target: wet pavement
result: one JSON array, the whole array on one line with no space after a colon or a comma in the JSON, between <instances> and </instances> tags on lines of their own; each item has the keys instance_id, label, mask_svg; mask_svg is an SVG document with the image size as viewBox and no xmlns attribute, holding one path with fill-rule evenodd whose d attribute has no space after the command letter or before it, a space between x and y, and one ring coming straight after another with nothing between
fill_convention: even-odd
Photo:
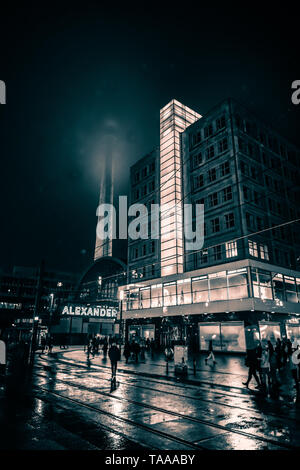
<instances>
[{"instance_id":1,"label":"wet pavement","mask_svg":"<svg viewBox=\"0 0 300 470\"><path fill-rule=\"evenodd\" d=\"M295 402L295 392L289 376L283 371L280 378L285 385L280 388L280 395L276 400L265 397L255 389L247 390L242 384L247 375L243 356L217 356L217 364L213 369L205 365L204 358L199 355L196 359L196 374L194 375L192 357L187 379L180 380L174 376L174 365L170 362L168 373L162 356L157 355L153 358L147 354L145 362L125 364L123 356L119 366L116 388L112 387L109 361L100 355L88 361L81 347L75 347L65 351L55 349L52 355L36 355L34 368L30 374L22 373L10 380L6 395L4 389L0 390L0 401L1 449L131 450L148 449L178 450L197 449L248 450L275 449L286 450L300 448L300 404Z\"/></svg>"}]
</instances>

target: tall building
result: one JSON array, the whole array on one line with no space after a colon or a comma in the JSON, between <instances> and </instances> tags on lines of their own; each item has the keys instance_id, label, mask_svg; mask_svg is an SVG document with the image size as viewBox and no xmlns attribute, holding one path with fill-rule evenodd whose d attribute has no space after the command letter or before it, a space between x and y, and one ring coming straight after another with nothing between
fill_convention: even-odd
<instances>
[{"instance_id":1,"label":"tall building","mask_svg":"<svg viewBox=\"0 0 300 470\"><path fill-rule=\"evenodd\" d=\"M299 194L299 150L237 102L229 98L201 117L174 100L161 110L161 133L159 167L160 184L156 194L161 204L169 201L178 206L172 219L160 218L160 255L156 262L161 274L152 279L144 277L128 280L129 284L123 289L123 316L127 324L127 334L153 337L161 344L184 342L196 350L207 349L209 340L213 340L215 350L242 351L252 347L259 338L274 341L279 337L300 338L300 274L297 262L300 254L299 223L295 222L300 216L296 201ZM183 203L203 204L205 209L204 244L201 249L188 250L182 227L184 222ZM190 113L190 122L180 120L180 111ZM163 240L164 227L170 227L172 221L174 227ZM131 259L130 271L134 270L135 260ZM163 127L169 116L172 125ZM165 132L170 133L170 141L165 141ZM183 127L174 129L175 122ZM140 259L139 270L144 268ZM170 168L166 163L168 159L169 154Z\"/></svg>"}]
</instances>

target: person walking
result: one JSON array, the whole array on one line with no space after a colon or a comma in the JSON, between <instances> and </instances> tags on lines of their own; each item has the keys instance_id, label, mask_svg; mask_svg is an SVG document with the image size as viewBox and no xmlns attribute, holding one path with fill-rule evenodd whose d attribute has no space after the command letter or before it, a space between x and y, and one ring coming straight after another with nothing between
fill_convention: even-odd
<instances>
[{"instance_id":1,"label":"person walking","mask_svg":"<svg viewBox=\"0 0 300 470\"><path fill-rule=\"evenodd\" d=\"M282 346L281 341L278 337L277 339L275 349L277 360L277 365L276 367L278 371L281 369L282 365Z\"/></svg>"},{"instance_id":2,"label":"person walking","mask_svg":"<svg viewBox=\"0 0 300 470\"><path fill-rule=\"evenodd\" d=\"M255 348L256 349L247 350L245 365L249 368L247 381L242 383L248 388L249 388L249 384L252 378L253 377L254 377L257 383L257 384L256 388L260 388L261 386L257 373L258 366L257 349Z\"/></svg>"},{"instance_id":3,"label":"person walking","mask_svg":"<svg viewBox=\"0 0 300 470\"><path fill-rule=\"evenodd\" d=\"M140 352L140 347L138 343L133 340L132 345L132 350L135 356L135 362L138 363L138 356Z\"/></svg>"},{"instance_id":4,"label":"person walking","mask_svg":"<svg viewBox=\"0 0 300 470\"><path fill-rule=\"evenodd\" d=\"M267 345L265 345L262 349L262 351L260 359L260 374L261 384L268 397L270 393L270 353Z\"/></svg>"},{"instance_id":5,"label":"person walking","mask_svg":"<svg viewBox=\"0 0 300 470\"><path fill-rule=\"evenodd\" d=\"M206 359L205 358L205 363L206 365L208 360L212 360L214 365L215 363L216 365L215 355L214 357L213 348L213 343L211 339L209 342L209 350L208 348L209 353Z\"/></svg>"},{"instance_id":6,"label":"person walking","mask_svg":"<svg viewBox=\"0 0 300 470\"><path fill-rule=\"evenodd\" d=\"M123 354L126 360L126 364L128 364L128 361L131 354L130 346L128 342L126 342L124 348Z\"/></svg>"},{"instance_id":7,"label":"person walking","mask_svg":"<svg viewBox=\"0 0 300 470\"><path fill-rule=\"evenodd\" d=\"M115 341L113 341L108 353L111 363L112 377L112 381L116 382L117 363L120 359L120 350L117 345Z\"/></svg>"},{"instance_id":8,"label":"person walking","mask_svg":"<svg viewBox=\"0 0 300 470\"><path fill-rule=\"evenodd\" d=\"M46 347L46 337L43 335L41 338L41 342L42 354L44 354L44 351Z\"/></svg>"},{"instance_id":9,"label":"person walking","mask_svg":"<svg viewBox=\"0 0 300 470\"><path fill-rule=\"evenodd\" d=\"M104 358L108 357L107 356L108 346L108 342L106 336L104 339L103 348L102 348L103 350Z\"/></svg>"}]
</instances>

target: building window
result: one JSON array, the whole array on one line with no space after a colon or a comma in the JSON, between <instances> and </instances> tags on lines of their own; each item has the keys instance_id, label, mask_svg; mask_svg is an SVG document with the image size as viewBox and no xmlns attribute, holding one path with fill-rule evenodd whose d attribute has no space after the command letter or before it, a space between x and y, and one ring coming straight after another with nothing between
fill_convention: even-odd
<instances>
[{"instance_id":1,"label":"building window","mask_svg":"<svg viewBox=\"0 0 300 470\"><path fill-rule=\"evenodd\" d=\"M206 150L206 158L209 159L213 158L215 155L215 150L213 145L209 147Z\"/></svg>"},{"instance_id":2,"label":"building window","mask_svg":"<svg viewBox=\"0 0 300 470\"><path fill-rule=\"evenodd\" d=\"M138 170L135 174L135 183L139 182L140 180L140 173Z\"/></svg>"},{"instance_id":3,"label":"building window","mask_svg":"<svg viewBox=\"0 0 300 470\"><path fill-rule=\"evenodd\" d=\"M250 196L250 189L248 187L244 186L243 187L243 196L245 200L249 200Z\"/></svg>"},{"instance_id":4,"label":"building window","mask_svg":"<svg viewBox=\"0 0 300 470\"><path fill-rule=\"evenodd\" d=\"M257 243L253 241L249 240L248 241L249 251L249 255L250 255L254 257L258 257L258 250Z\"/></svg>"},{"instance_id":5,"label":"building window","mask_svg":"<svg viewBox=\"0 0 300 470\"><path fill-rule=\"evenodd\" d=\"M263 219L261 217L257 217L256 219L257 225L257 229L259 230L263 230L264 226L263 225Z\"/></svg>"},{"instance_id":6,"label":"building window","mask_svg":"<svg viewBox=\"0 0 300 470\"><path fill-rule=\"evenodd\" d=\"M220 167L221 172L221 176L224 176L230 173L230 166L229 161L227 161L223 163L222 164Z\"/></svg>"},{"instance_id":7,"label":"building window","mask_svg":"<svg viewBox=\"0 0 300 470\"><path fill-rule=\"evenodd\" d=\"M204 134L205 138L206 138L210 137L213 133L213 128L212 124L210 124L204 128Z\"/></svg>"},{"instance_id":8,"label":"building window","mask_svg":"<svg viewBox=\"0 0 300 470\"><path fill-rule=\"evenodd\" d=\"M225 115L222 116L216 120L216 124L217 130L220 130L226 127L226 122Z\"/></svg>"},{"instance_id":9,"label":"building window","mask_svg":"<svg viewBox=\"0 0 300 470\"><path fill-rule=\"evenodd\" d=\"M199 154L194 155L193 160L193 168L195 168L201 165L203 160L202 159L202 153L197 153Z\"/></svg>"},{"instance_id":10,"label":"building window","mask_svg":"<svg viewBox=\"0 0 300 470\"><path fill-rule=\"evenodd\" d=\"M208 175L209 182L211 182L215 181L217 176L216 173L216 168L213 168L209 170Z\"/></svg>"},{"instance_id":11,"label":"building window","mask_svg":"<svg viewBox=\"0 0 300 470\"><path fill-rule=\"evenodd\" d=\"M254 228L254 216L251 214L247 212L246 213L246 220L247 228L251 229Z\"/></svg>"},{"instance_id":12,"label":"building window","mask_svg":"<svg viewBox=\"0 0 300 470\"><path fill-rule=\"evenodd\" d=\"M208 250L206 249L200 251L200 264L206 264L208 261Z\"/></svg>"},{"instance_id":13,"label":"building window","mask_svg":"<svg viewBox=\"0 0 300 470\"><path fill-rule=\"evenodd\" d=\"M223 188L222 195L223 202L226 202L232 199L232 190L231 186L229 186L224 189Z\"/></svg>"},{"instance_id":14,"label":"building window","mask_svg":"<svg viewBox=\"0 0 300 470\"><path fill-rule=\"evenodd\" d=\"M218 144L218 148L220 154L221 153L227 150L228 150L228 143L227 138L222 139Z\"/></svg>"},{"instance_id":15,"label":"building window","mask_svg":"<svg viewBox=\"0 0 300 470\"><path fill-rule=\"evenodd\" d=\"M222 249L221 245L216 245L218 246L213 247L213 260L216 261L222 259Z\"/></svg>"},{"instance_id":16,"label":"building window","mask_svg":"<svg viewBox=\"0 0 300 470\"><path fill-rule=\"evenodd\" d=\"M225 224L227 229L234 227L235 224L234 213L230 213L225 215Z\"/></svg>"},{"instance_id":17,"label":"building window","mask_svg":"<svg viewBox=\"0 0 300 470\"><path fill-rule=\"evenodd\" d=\"M271 300L273 296L272 295L272 288L271 273L267 271L262 270L255 268L251 268L252 281L253 285L253 291L254 297L261 298L262 300L269 299Z\"/></svg>"},{"instance_id":18,"label":"building window","mask_svg":"<svg viewBox=\"0 0 300 470\"><path fill-rule=\"evenodd\" d=\"M260 255L261 259L268 260L269 260L269 256L268 247L267 245L260 245Z\"/></svg>"},{"instance_id":19,"label":"building window","mask_svg":"<svg viewBox=\"0 0 300 470\"><path fill-rule=\"evenodd\" d=\"M204 179L203 174L199 174L201 175L197 175L194 179L194 188L195 190L202 187L204 184Z\"/></svg>"},{"instance_id":20,"label":"building window","mask_svg":"<svg viewBox=\"0 0 300 470\"><path fill-rule=\"evenodd\" d=\"M209 205L210 207L214 207L214 206L218 205L218 193L216 192L210 195L209 196Z\"/></svg>"},{"instance_id":21,"label":"building window","mask_svg":"<svg viewBox=\"0 0 300 470\"><path fill-rule=\"evenodd\" d=\"M212 233L216 233L220 231L220 222L219 217L216 218L211 220L211 229Z\"/></svg>"},{"instance_id":22,"label":"building window","mask_svg":"<svg viewBox=\"0 0 300 470\"><path fill-rule=\"evenodd\" d=\"M155 242L153 241L151 241L151 253L154 253L155 251Z\"/></svg>"},{"instance_id":23,"label":"building window","mask_svg":"<svg viewBox=\"0 0 300 470\"><path fill-rule=\"evenodd\" d=\"M233 242L227 242L226 245L226 258L229 258L237 256L237 242L235 241Z\"/></svg>"},{"instance_id":24,"label":"building window","mask_svg":"<svg viewBox=\"0 0 300 470\"><path fill-rule=\"evenodd\" d=\"M194 146L201 142L201 131L200 131L196 132L196 133L192 135L192 145Z\"/></svg>"},{"instance_id":25,"label":"building window","mask_svg":"<svg viewBox=\"0 0 300 470\"><path fill-rule=\"evenodd\" d=\"M146 254L146 246L144 243L143 248L143 256L147 255Z\"/></svg>"},{"instance_id":26,"label":"building window","mask_svg":"<svg viewBox=\"0 0 300 470\"><path fill-rule=\"evenodd\" d=\"M154 173L155 171L155 161L153 161L152 163L151 161L150 169L151 173Z\"/></svg>"}]
</instances>

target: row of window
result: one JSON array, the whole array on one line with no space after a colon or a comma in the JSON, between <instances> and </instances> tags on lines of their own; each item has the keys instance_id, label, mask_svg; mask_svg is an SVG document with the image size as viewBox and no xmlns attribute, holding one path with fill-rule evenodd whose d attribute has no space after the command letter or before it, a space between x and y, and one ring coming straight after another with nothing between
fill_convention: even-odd
<instances>
[{"instance_id":1,"label":"row of window","mask_svg":"<svg viewBox=\"0 0 300 470\"><path fill-rule=\"evenodd\" d=\"M193 155L192 158L192 165L193 169L198 167L207 161L213 158L217 155L216 152L216 147L215 145L211 145L205 149L205 151L198 152L198 153ZM228 150L228 141L227 137L225 137L217 143L218 156L219 155Z\"/></svg>"},{"instance_id":2,"label":"row of window","mask_svg":"<svg viewBox=\"0 0 300 470\"><path fill-rule=\"evenodd\" d=\"M155 190L155 181L153 178L149 183L142 186L143 187L136 188L133 192L133 200L136 201L143 197L144 197L151 193Z\"/></svg>"},{"instance_id":3,"label":"row of window","mask_svg":"<svg viewBox=\"0 0 300 470\"><path fill-rule=\"evenodd\" d=\"M140 245L131 248L131 260L136 259L155 253L155 241L150 241L152 242L148 244L144 243L144 244L140 246Z\"/></svg>"},{"instance_id":4,"label":"row of window","mask_svg":"<svg viewBox=\"0 0 300 470\"><path fill-rule=\"evenodd\" d=\"M293 149L288 149L284 143L278 141L277 137L274 136L267 133L261 129L259 129L256 123L252 121L242 118L238 113L235 117L235 122L238 129L256 139L259 143L269 147L269 149L286 159L292 163L296 166L298 165L299 155L297 159L297 154Z\"/></svg>"},{"instance_id":5,"label":"row of window","mask_svg":"<svg viewBox=\"0 0 300 470\"><path fill-rule=\"evenodd\" d=\"M190 142L189 146L191 148L197 145L203 141L204 139L208 139L216 133L226 128L226 119L224 114L215 120L209 123L202 129L197 129L194 133L189 136Z\"/></svg>"},{"instance_id":6,"label":"row of window","mask_svg":"<svg viewBox=\"0 0 300 470\"><path fill-rule=\"evenodd\" d=\"M134 182L135 184L140 182L143 179L151 175L155 172L155 160L153 160L150 164L145 166L145 167L140 170L136 171L134 175Z\"/></svg>"},{"instance_id":7,"label":"row of window","mask_svg":"<svg viewBox=\"0 0 300 470\"><path fill-rule=\"evenodd\" d=\"M300 302L300 278L286 276L277 272L271 272L255 268L250 268L250 280L248 276L247 267L230 271L223 271L211 274L169 282L138 288L134 288L124 291L123 309L128 310L141 309L180 305L196 303L206 303L207 307L209 302L248 298L250 295L249 285L251 284L254 297L264 300L273 300L280 305L280 302L285 301L296 303Z\"/></svg>"}]
</instances>

